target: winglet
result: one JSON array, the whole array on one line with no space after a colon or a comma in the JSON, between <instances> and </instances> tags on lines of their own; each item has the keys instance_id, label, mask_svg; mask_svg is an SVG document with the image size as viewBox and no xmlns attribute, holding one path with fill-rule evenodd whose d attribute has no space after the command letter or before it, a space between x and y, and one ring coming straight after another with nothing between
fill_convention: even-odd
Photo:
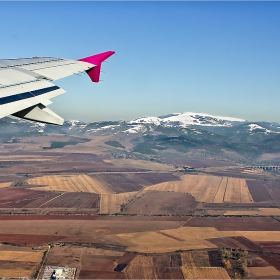
<instances>
[{"instance_id":1,"label":"winglet","mask_svg":"<svg viewBox=\"0 0 280 280\"><path fill-rule=\"evenodd\" d=\"M115 53L114 51L108 51L103 53L102 53L91 56L84 58L79 59L78 61L82 61L90 63L94 65L95 66L91 69L87 71L87 73L93 82L99 82L100 73L101 67L102 62L104 61Z\"/></svg>"}]
</instances>

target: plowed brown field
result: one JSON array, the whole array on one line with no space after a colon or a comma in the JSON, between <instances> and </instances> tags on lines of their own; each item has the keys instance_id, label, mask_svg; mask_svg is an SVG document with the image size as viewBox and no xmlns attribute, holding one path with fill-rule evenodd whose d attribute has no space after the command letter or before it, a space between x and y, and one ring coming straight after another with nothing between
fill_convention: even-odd
<instances>
[{"instance_id":1,"label":"plowed brown field","mask_svg":"<svg viewBox=\"0 0 280 280\"><path fill-rule=\"evenodd\" d=\"M280 271L279 271L272 266L268 266L266 267L248 267L248 278L250 279L254 279L258 278L258 279L262 277L265 279L275 279L273 278L280 275ZM278 276L277 279L279 279Z\"/></svg>"},{"instance_id":2,"label":"plowed brown field","mask_svg":"<svg viewBox=\"0 0 280 280\"><path fill-rule=\"evenodd\" d=\"M264 181L254 180L248 180L246 181L249 188L249 190L255 202L266 201L273 200L273 199L267 189Z\"/></svg>"},{"instance_id":3,"label":"plowed brown field","mask_svg":"<svg viewBox=\"0 0 280 280\"><path fill-rule=\"evenodd\" d=\"M125 270L127 274L129 279L156 279L156 274L154 265L153 261L153 257L149 256L145 256L137 255L130 263L129 267Z\"/></svg>"},{"instance_id":4,"label":"plowed brown field","mask_svg":"<svg viewBox=\"0 0 280 280\"><path fill-rule=\"evenodd\" d=\"M109 187L109 188L118 193L127 192L139 191L144 187L164 182L180 180L180 178L170 173L159 172L161 173L144 173L110 174L95 174L89 175L94 179Z\"/></svg>"},{"instance_id":5,"label":"plowed brown field","mask_svg":"<svg viewBox=\"0 0 280 280\"><path fill-rule=\"evenodd\" d=\"M265 231L280 231L280 223L273 219L269 217L193 217L186 222L184 226L191 227L214 227L219 230L226 231Z\"/></svg>"},{"instance_id":6,"label":"plowed brown field","mask_svg":"<svg viewBox=\"0 0 280 280\"><path fill-rule=\"evenodd\" d=\"M267 251L271 252L280 253L280 242L257 242L257 244L261 246L261 247Z\"/></svg>"},{"instance_id":7,"label":"plowed brown field","mask_svg":"<svg viewBox=\"0 0 280 280\"><path fill-rule=\"evenodd\" d=\"M189 252L181 254L182 263L182 267L183 266L187 268L206 267L210 267L209 255L208 255L207 251L203 252L199 252Z\"/></svg>"},{"instance_id":8,"label":"plowed brown field","mask_svg":"<svg viewBox=\"0 0 280 280\"><path fill-rule=\"evenodd\" d=\"M180 267L181 265L181 258L179 254L175 254L171 255L166 255L154 256L153 259L154 264L155 268L155 271L157 279L184 279L184 277Z\"/></svg>"},{"instance_id":9,"label":"plowed brown field","mask_svg":"<svg viewBox=\"0 0 280 280\"><path fill-rule=\"evenodd\" d=\"M240 248L244 250L248 250L263 251L263 248L258 244L242 236L234 236L230 237L225 237L209 239L207 240L214 244L218 247L220 248L224 247L229 248L233 248L237 249Z\"/></svg>"},{"instance_id":10,"label":"plowed brown field","mask_svg":"<svg viewBox=\"0 0 280 280\"><path fill-rule=\"evenodd\" d=\"M276 254L262 254L261 257L269 263L279 271L279 276L280 274L280 255Z\"/></svg>"},{"instance_id":11,"label":"plowed brown field","mask_svg":"<svg viewBox=\"0 0 280 280\"><path fill-rule=\"evenodd\" d=\"M88 208L92 209L95 208L99 208L99 195L94 193L64 193L60 195L51 200L50 200L43 204L38 207L45 208Z\"/></svg>"},{"instance_id":12,"label":"plowed brown field","mask_svg":"<svg viewBox=\"0 0 280 280\"><path fill-rule=\"evenodd\" d=\"M96 180L88 176L83 174L84 175L56 175L46 176L34 178L27 180L28 183L34 185L40 185L45 187L35 187L31 189L50 191L54 191L75 192L85 192L101 194L107 194L114 193L110 188Z\"/></svg>"},{"instance_id":13,"label":"plowed brown field","mask_svg":"<svg viewBox=\"0 0 280 280\"><path fill-rule=\"evenodd\" d=\"M43 235L25 234L12 234L14 233L4 234L0 233L0 242L6 242L14 244L29 245L34 245L47 244L45 243L60 241L65 240L66 236L54 235L47 235L41 234Z\"/></svg>"},{"instance_id":14,"label":"plowed brown field","mask_svg":"<svg viewBox=\"0 0 280 280\"><path fill-rule=\"evenodd\" d=\"M21 208L30 208L37 207L59 195L59 193L51 192L48 193L44 191L31 190L23 188L3 188L1 189L0 190L0 208L6 208L10 207Z\"/></svg>"},{"instance_id":15,"label":"plowed brown field","mask_svg":"<svg viewBox=\"0 0 280 280\"><path fill-rule=\"evenodd\" d=\"M166 192L162 191L148 191L141 194L143 195L137 195L137 198L133 198L127 205L122 213L129 214L139 214L158 215L162 214L163 215L184 215L191 214L193 209L199 204L188 194L186 193Z\"/></svg>"},{"instance_id":16,"label":"plowed brown field","mask_svg":"<svg viewBox=\"0 0 280 280\"><path fill-rule=\"evenodd\" d=\"M197 201L213 203L231 202L232 203L245 203L252 202L253 200L249 191L245 179L235 178L223 177L203 175L185 175L181 177L182 181L178 182L177 181L169 182L158 184L145 188L145 190L171 191L178 192L189 193L194 196Z\"/></svg>"}]
</instances>

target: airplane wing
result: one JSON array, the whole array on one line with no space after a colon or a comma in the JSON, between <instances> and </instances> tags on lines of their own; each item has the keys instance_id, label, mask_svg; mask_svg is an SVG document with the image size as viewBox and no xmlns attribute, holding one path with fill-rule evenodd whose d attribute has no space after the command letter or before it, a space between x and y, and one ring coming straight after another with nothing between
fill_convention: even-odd
<instances>
[{"instance_id":1,"label":"airplane wing","mask_svg":"<svg viewBox=\"0 0 280 280\"><path fill-rule=\"evenodd\" d=\"M50 99L61 94L65 93L65 91L52 83L52 81L82 72L86 72L93 82L99 82L100 71L102 62L115 53L114 51L108 51L103 53L80 59L78 61L59 58L45 57L37 57L18 59L10 59L0 60L0 118L10 115L34 121L59 125L63 124L64 120L46 106L52 103Z\"/></svg>"}]
</instances>

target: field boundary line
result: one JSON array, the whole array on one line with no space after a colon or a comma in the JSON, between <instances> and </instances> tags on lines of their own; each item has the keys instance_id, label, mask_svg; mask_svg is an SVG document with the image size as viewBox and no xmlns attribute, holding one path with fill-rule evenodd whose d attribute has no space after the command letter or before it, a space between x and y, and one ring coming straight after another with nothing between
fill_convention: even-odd
<instances>
[{"instance_id":1,"label":"field boundary line","mask_svg":"<svg viewBox=\"0 0 280 280\"><path fill-rule=\"evenodd\" d=\"M219 192L219 191L222 181L224 177L221 177L221 179L218 187L215 195L213 199L212 203L216 203L214 202L218 192Z\"/></svg>"},{"instance_id":2,"label":"field boundary line","mask_svg":"<svg viewBox=\"0 0 280 280\"><path fill-rule=\"evenodd\" d=\"M62 193L57 196L53 198L42 204L37 208L39 208L48 203L51 201L52 201L57 198L65 194L66 193Z\"/></svg>"},{"instance_id":3,"label":"field boundary line","mask_svg":"<svg viewBox=\"0 0 280 280\"><path fill-rule=\"evenodd\" d=\"M226 186L223 197L223 203L225 201L226 191L227 193L228 181L228 176L227 179Z\"/></svg>"},{"instance_id":4,"label":"field boundary line","mask_svg":"<svg viewBox=\"0 0 280 280\"><path fill-rule=\"evenodd\" d=\"M39 280L39 277L42 272L43 267L45 263L47 257L50 250L50 245L48 245L48 249L46 253L43 257L44 257L41 263L41 265L37 275L36 280Z\"/></svg>"},{"instance_id":5,"label":"field boundary line","mask_svg":"<svg viewBox=\"0 0 280 280\"><path fill-rule=\"evenodd\" d=\"M186 240L185 239L179 238L163 232L161 231L156 231L156 233L160 234L167 237L175 240L178 241L182 242Z\"/></svg>"}]
</instances>

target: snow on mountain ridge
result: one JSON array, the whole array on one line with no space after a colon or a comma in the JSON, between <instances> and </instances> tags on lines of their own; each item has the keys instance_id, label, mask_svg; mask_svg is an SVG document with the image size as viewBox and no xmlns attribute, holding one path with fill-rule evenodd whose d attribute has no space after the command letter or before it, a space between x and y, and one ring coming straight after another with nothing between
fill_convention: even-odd
<instances>
[{"instance_id":1,"label":"snow on mountain ridge","mask_svg":"<svg viewBox=\"0 0 280 280\"><path fill-rule=\"evenodd\" d=\"M214 126L232 126L232 122L243 122L246 120L228 117L214 116L202 113L184 112L186 113L176 113L158 117L144 117L133 120L127 123L132 125L141 124L167 125L169 124L183 126L193 125Z\"/></svg>"}]
</instances>

